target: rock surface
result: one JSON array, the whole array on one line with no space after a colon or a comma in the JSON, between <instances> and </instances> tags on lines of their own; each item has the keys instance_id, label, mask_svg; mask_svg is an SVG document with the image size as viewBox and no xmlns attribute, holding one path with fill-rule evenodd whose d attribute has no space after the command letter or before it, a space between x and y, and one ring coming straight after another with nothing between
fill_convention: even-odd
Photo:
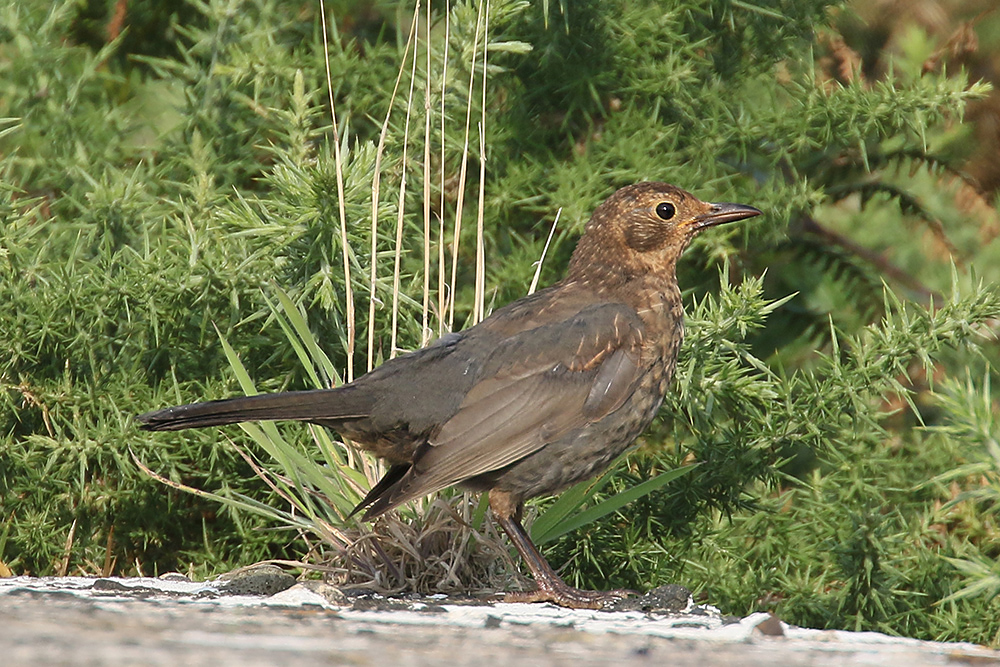
<instances>
[{"instance_id":1,"label":"rock surface","mask_svg":"<svg viewBox=\"0 0 1000 667\"><path fill-rule=\"evenodd\" d=\"M930 665L1000 665L1000 652L969 644L926 642L871 633L811 630L792 627L763 612L741 619L725 618L711 607L688 604L678 609L676 588L662 589L656 595L670 602L660 607L649 601L630 611L568 610L547 605L491 603L434 596L427 598L348 597L334 587L317 582L296 583L278 569L254 568L215 582L192 583L181 575L166 575L158 579L0 578L0 665L202 665L225 666L346 664L351 665L509 665L669 664L673 667L729 665L878 665L884 667Z\"/></svg>"}]
</instances>

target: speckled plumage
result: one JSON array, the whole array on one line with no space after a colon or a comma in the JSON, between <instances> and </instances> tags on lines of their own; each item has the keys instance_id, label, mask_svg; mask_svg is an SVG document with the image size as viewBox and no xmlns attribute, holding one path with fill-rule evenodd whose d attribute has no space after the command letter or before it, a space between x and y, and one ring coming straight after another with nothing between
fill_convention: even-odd
<instances>
[{"instance_id":1,"label":"speckled plumage","mask_svg":"<svg viewBox=\"0 0 1000 667\"><path fill-rule=\"evenodd\" d=\"M683 309L676 277L676 261L696 233L709 226L760 214L756 208L732 204L709 204L665 183L641 183L618 190L596 209L573 255L565 280L506 306L469 330L444 337L431 346L392 360L348 385L332 389L256 396L180 406L141 415L138 419L149 430L169 430L265 419L294 419L330 427L393 465L359 506L370 519L400 504L448 486L459 485L489 493L491 508L534 574L538 590L509 596L512 600L546 600L574 607L598 607L624 592L601 593L574 589L560 580L530 542L519 521L525 499L556 492L605 470L653 420L671 380L683 334Z\"/></svg>"}]
</instances>

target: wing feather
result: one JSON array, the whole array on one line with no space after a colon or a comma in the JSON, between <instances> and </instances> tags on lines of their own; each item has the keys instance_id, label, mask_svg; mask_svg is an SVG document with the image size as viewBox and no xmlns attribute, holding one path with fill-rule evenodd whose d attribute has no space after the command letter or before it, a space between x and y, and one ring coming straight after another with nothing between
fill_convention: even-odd
<instances>
[{"instance_id":1,"label":"wing feather","mask_svg":"<svg viewBox=\"0 0 1000 667\"><path fill-rule=\"evenodd\" d=\"M620 407L634 389L639 377L643 325L637 314L620 304L604 304L580 310L568 319L507 337L482 364L487 373L470 388L457 411L427 443L418 450L410 470L369 507L366 517L375 516L399 504L517 462L576 429L602 418Z\"/></svg>"}]
</instances>

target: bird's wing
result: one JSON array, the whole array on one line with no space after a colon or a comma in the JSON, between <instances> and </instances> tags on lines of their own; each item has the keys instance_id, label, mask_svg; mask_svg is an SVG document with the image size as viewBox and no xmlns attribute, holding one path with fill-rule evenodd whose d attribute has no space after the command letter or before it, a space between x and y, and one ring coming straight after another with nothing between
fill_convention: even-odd
<instances>
[{"instance_id":1,"label":"bird's wing","mask_svg":"<svg viewBox=\"0 0 1000 667\"><path fill-rule=\"evenodd\" d=\"M484 360L479 380L471 387L456 412L433 438L417 452L409 472L372 504L366 516L374 516L404 502L516 462L575 429L598 420L620 407L633 391L640 375L640 353L644 325L634 311L620 304L601 304L580 309L568 318L509 336Z\"/></svg>"}]
</instances>

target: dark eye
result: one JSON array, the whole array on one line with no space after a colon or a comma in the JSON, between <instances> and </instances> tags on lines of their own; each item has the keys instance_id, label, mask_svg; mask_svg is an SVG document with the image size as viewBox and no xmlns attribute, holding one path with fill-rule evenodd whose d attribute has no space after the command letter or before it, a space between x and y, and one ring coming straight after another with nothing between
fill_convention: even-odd
<instances>
[{"instance_id":1,"label":"dark eye","mask_svg":"<svg viewBox=\"0 0 1000 667\"><path fill-rule=\"evenodd\" d=\"M661 202L656 207L656 213L662 220L669 220L675 215L676 211L675 206L668 202Z\"/></svg>"}]
</instances>

